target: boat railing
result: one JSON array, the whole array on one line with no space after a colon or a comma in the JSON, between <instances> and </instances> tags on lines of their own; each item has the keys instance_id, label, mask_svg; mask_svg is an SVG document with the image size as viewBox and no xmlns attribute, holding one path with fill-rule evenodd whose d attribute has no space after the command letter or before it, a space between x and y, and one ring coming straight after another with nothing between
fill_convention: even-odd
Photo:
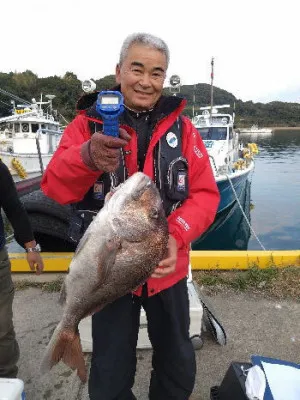
<instances>
[{"instance_id":1,"label":"boat railing","mask_svg":"<svg viewBox=\"0 0 300 400\"><path fill-rule=\"evenodd\" d=\"M25 119L24 116L26 116L26 118L32 116L36 116L37 115L36 111L30 111L32 112L28 112L25 114L16 114L9 116L0 118L0 122L18 121L24 119Z\"/></svg>"},{"instance_id":2,"label":"boat railing","mask_svg":"<svg viewBox=\"0 0 300 400\"><path fill-rule=\"evenodd\" d=\"M210 160L212 161L211 164L213 165L215 172L216 176L218 174L218 170L216 165L214 157L211 155L209 155Z\"/></svg>"},{"instance_id":3,"label":"boat railing","mask_svg":"<svg viewBox=\"0 0 300 400\"><path fill-rule=\"evenodd\" d=\"M16 140L19 139L24 139L24 135L26 135L25 137L31 139L29 138L34 139L41 134L47 134L55 136L61 136L63 132L63 130L56 130L44 128L40 128L35 132L18 132L13 134L13 136L10 136L9 139L12 139ZM6 136L8 134L12 134L12 133L13 132L4 133L0 132L0 140L6 140L8 139Z\"/></svg>"},{"instance_id":4,"label":"boat railing","mask_svg":"<svg viewBox=\"0 0 300 400\"><path fill-rule=\"evenodd\" d=\"M215 176L217 176L229 173L230 169L230 165L231 164L227 163L218 167L217 166L214 157L211 155L209 155L209 159L210 157L212 168L213 166Z\"/></svg>"},{"instance_id":5,"label":"boat railing","mask_svg":"<svg viewBox=\"0 0 300 400\"><path fill-rule=\"evenodd\" d=\"M53 115L46 113L44 113L43 112L42 117L46 119L46 120L55 121L55 119Z\"/></svg>"},{"instance_id":6,"label":"boat railing","mask_svg":"<svg viewBox=\"0 0 300 400\"><path fill-rule=\"evenodd\" d=\"M48 133L54 135L60 135L64 132L60 130L58 131L49 129L41 128L42 129L38 129L37 133L41 133L44 134Z\"/></svg>"}]
</instances>

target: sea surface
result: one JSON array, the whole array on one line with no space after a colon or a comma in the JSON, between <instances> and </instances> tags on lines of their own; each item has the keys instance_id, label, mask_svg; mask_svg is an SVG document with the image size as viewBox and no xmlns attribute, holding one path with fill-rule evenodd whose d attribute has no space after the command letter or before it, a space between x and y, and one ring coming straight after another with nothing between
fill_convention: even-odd
<instances>
[{"instance_id":1,"label":"sea surface","mask_svg":"<svg viewBox=\"0 0 300 400\"><path fill-rule=\"evenodd\" d=\"M251 192L251 199L254 208L251 211L251 220L253 228L266 249L300 249L300 130L274 130L271 135L250 136L242 135L241 139L257 143L259 149L259 153L256 158L255 167L252 179ZM248 245L248 249L261 249L256 239L251 235Z\"/></svg>"},{"instance_id":2,"label":"sea surface","mask_svg":"<svg viewBox=\"0 0 300 400\"><path fill-rule=\"evenodd\" d=\"M255 142L258 146L260 152L255 158L255 168L241 201L244 214L237 203L217 221L213 232L207 232L200 240L193 243L193 249L240 250L251 250L262 249L262 245L266 250L277 250L300 249L300 130L275 130L270 134L242 134L240 138L244 144ZM20 247L13 241L9 242L9 251L19 251ZM253 233L249 227L244 215L248 218ZM12 233L7 231L7 235Z\"/></svg>"},{"instance_id":3,"label":"sea surface","mask_svg":"<svg viewBox=\"0 0 300 400\"><path fill-rule=\"evenodd\" d=\"M250 178L250 184L242 201L243 210L248 218L254 233L250 229L238 205L234 206L224 222L211 233L207 234L205 238L193 244L193 249L214 249L225 250L240 249L259 250L263 247L267 250L277 250L300 249L300 130L275 130L270 134L242 134L240 138L244 144L255 142L258 146L260 152L255 158L255 169Z\"/></svg>"}]
</instances>

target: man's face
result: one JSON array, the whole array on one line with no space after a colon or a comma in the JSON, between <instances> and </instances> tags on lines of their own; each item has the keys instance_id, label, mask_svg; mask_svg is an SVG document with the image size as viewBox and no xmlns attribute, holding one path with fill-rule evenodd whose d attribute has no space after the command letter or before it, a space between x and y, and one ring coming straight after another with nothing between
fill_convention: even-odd
<instances>
[{"instance_id":1,"label":"man's face","mask_svg":"<svg viewBox=\"0 0 300 400\"><path fill-rule=\"evenodd\" d=\"M116 71L116 80L119 85L120 83L125 104L130 108L136 111L148 110L152 108L161 96L167 68L167 62L165 54L155 49L139 44L133 44L129 49L126 57L121 66L117 64Z\"/></svg>"}]
</instances>

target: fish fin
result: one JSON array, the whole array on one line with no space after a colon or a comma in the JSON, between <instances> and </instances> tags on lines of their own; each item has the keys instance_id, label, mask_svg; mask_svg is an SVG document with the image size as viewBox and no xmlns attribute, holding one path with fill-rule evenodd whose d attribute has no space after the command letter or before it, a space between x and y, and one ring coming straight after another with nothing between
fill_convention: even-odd
<instances>
[{"instance_id":1,"label":"fish fin","mask_svg":"<svg viewBox=\"0 0 300 400\"><path fill-rule=\"evenodd\" d=\"M73 370L77 370L77 374L82 382L86 383L87 379L87 373L83 354L81 345L79 333L77 331L72 340L66 342L65 349L62 356L62 361L67 365Z\"/></svg>"},{"instance_id":2,"label":"fish fin","mask_svg":"<svg viewBox=\"0 0 300 400\"><path fill-rule=\"evenodd\" d=\"M102 283L105 280L107 276L109 271L115 263L117 253L121 246L121 240L119 237L115 236L105 241L104 248L103 248L100 256L98 260L98 270L100 274Z\"/></svg>"},{"instance_id":3,"label":"fish fin","mask_svg":"<svg viewBox=\"0 0 300 400\"><path fill-rule=\"evenodd\" d=\"M75 259L78 255L91 235L89 231L86 231L80 240L78 244L74 254L73 259Z\"/></svg>"},{"instance_id":4,"label":"fish fin","mask_svg":"<svg viewBox=\"0 0 300 400\"><path fill-rule=\"evenodd\" d=\"M41 365L41 369L42 375L50 371L52 367L58 363L61 360L68 366L73 370L77 370L77 374L82 382L86 383L87 379L87 373L84 359L80 340L79 331L75 332L67 329L63 329L61 323L60 323L55 330L49 343L47 347L46 352Z\"/></svg>"},{"instance_id":5,"label":"fish fin","mask_svg":"<svg viewBox=\"0 0 300 400\"><path fill-rule=\"evenodd\" d=\"M67 294L66 289L66 285L64 281L61 287L59 298L58 302L60 303L58 304L64 305L66 301Z\"/></svg>"},{"instance_id":6,"label":"fish fin","mask_svg":"<svg viewBox=\"0 0 300 400\"><path fill-rule=\"evenodd\" d=\"M107 203L109 201L113 194L114 193L110 191L110 192L107 193L104 200L104 203Z\"/></svg>"}]
</instances>

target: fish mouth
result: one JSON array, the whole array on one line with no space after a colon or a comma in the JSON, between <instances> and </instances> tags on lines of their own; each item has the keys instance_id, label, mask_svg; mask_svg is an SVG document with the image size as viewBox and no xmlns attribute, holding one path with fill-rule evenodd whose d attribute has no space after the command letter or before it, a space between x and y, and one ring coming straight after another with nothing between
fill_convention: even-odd
<instances>
[{"instance_id":1,"label":"fish mouth","mask_svg":"<svg viewBox=\"0 0 300 400\"><path fill-rule=\"evenodd\" d=\"M115 188L110 195L110 198L106 204L110 208L114 211L117 209L121 210L128 202L132 201L139 201L143 194L149 190L153 190L156 186L150 177L141 172L136 172L124 182Z\"/></svg>"},{"instance_id":2,"label":"fish mouth","mask_svg":"<svg viewBox=\"0 0 300 400\"><path fill-rule=\"evenodd\" d=\"M145 175L141 177L141 180L137 185L133 194L132 193L132 198L135 200L137 200L142 196L144 192L152 187L153 187L153 183L151 179L147 176Z\"/></svg>"}]
</instances>

